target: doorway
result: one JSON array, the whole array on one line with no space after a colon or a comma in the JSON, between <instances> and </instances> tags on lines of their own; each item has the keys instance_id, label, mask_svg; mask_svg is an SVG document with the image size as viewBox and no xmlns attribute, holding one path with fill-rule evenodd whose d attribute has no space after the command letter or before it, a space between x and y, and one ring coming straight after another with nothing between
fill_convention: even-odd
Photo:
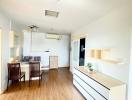
<instances>
[{"instance_id":1,"label":"doorway","mask_svg":"<svg viewBox=\"0 0 132 100\"><path fill-rule=\"evenodd\" d=\"M85 38L81 38L80 40L80 44L79 55L79 66L84 66L85 64Z\"/></svg>"}]
</instances>

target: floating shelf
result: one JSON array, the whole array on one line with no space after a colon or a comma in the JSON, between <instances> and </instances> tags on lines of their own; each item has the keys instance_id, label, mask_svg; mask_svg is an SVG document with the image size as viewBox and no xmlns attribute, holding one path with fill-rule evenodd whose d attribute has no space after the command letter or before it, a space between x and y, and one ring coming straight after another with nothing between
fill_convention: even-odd
<instances>
[{"instance_id":1,"label":"floating shelf","mask_svg":"<svg viewBox=\"0 0 132 100\"><path fill-rule=\"evenodd\" d=\"M121 61L108 59L102 59L100 60L106 62L116 64L123 63Z\"/></svg>"},{"instance_id":2,"label":"floating shelf","mask_svg":"<svg viewBox=\"0 0 132 100\"><path fill-rule=\"evenodd\" d=\"M113 60L110 56L111 52L111 49L107 48L109 49L90 49L89 52L89 56L88 57L94 60L98 60L110 63L115 64L123 63L122 62L122 61L114 59L113 57Z\"/></svg>"},{"instance_id":3,"label":"floating shelf","mask_svg":"<svg viewBox=\"0 0 132 100\"><path fill-rule=\"evenodd\" d=\"M96 60L106 62L114 64L118 64L122 63L122 61L109 59L103 59L93 58L89 58L92 60Z\"/></svg>"}]
</instances>

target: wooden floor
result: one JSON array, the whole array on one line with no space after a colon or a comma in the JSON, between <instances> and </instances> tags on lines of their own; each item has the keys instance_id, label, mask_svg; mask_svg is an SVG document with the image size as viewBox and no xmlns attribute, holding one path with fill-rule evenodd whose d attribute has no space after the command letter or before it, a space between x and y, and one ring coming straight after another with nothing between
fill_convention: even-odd
<instances>
[{"instance_id":1,"label":"wooden floor","mask_svg":"<svg viewBox=\"0 0 132 100\"><path fill-rule=\"evenodd\" d=\"M50 70L49 72L45 72L40 88L38 85L38 81L32 81L32 83L30 87L28 86L28 82L24 83L22 83L22 88L19 87L18 84L14 84L10 86L8 92L3 93L5 94L0 95L0 100L84 100L84 98L82 96L76 89L73 85L72 82L72 76L68 69L62 68L63 69L55 70Z\"/></svg>"}]
</instances>

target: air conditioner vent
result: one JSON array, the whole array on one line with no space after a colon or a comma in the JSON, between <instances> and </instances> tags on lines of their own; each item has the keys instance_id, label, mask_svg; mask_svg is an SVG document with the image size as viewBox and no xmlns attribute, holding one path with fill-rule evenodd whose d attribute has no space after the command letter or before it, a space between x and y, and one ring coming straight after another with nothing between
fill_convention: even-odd
<instances>
[{"instance_id":1,"label":"air conditioner vent","mask_svg":"<svg viewBox=\"0 0 132 100\"><path fill-rule=\"evenodd\" d=\"M52 39L61 40L62 39L62 35L54 34L46 34L46 38L48 39Z\"/></svg>"},{"instance_id":2,"label":"air conditioner vent","mask_svg":"<svg viewBox=\"0 0 132 100\"><path fill-rule=\"evenodd\" d=\"M59 14L59 12L49 10L45 10L45 16L57 17L55 18L57 18Z\"/></svg>"}]
</instances>

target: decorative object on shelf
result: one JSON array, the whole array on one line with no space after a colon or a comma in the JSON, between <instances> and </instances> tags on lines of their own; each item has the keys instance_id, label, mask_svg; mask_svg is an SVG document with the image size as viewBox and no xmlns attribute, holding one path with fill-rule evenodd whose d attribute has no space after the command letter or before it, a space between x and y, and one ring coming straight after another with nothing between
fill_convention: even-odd
<instances>
[{"instance_id":1,"label":"decorative object on shelf","mask_svg":"<svg viewBox=\"0 0 132 100\"><path fill-rule=\"evenodd\" d=\"M89 68L89 71L93 71L92 65L93 67L92 63L87 63L87 67Z\"/></svg>"}]
</instances>

